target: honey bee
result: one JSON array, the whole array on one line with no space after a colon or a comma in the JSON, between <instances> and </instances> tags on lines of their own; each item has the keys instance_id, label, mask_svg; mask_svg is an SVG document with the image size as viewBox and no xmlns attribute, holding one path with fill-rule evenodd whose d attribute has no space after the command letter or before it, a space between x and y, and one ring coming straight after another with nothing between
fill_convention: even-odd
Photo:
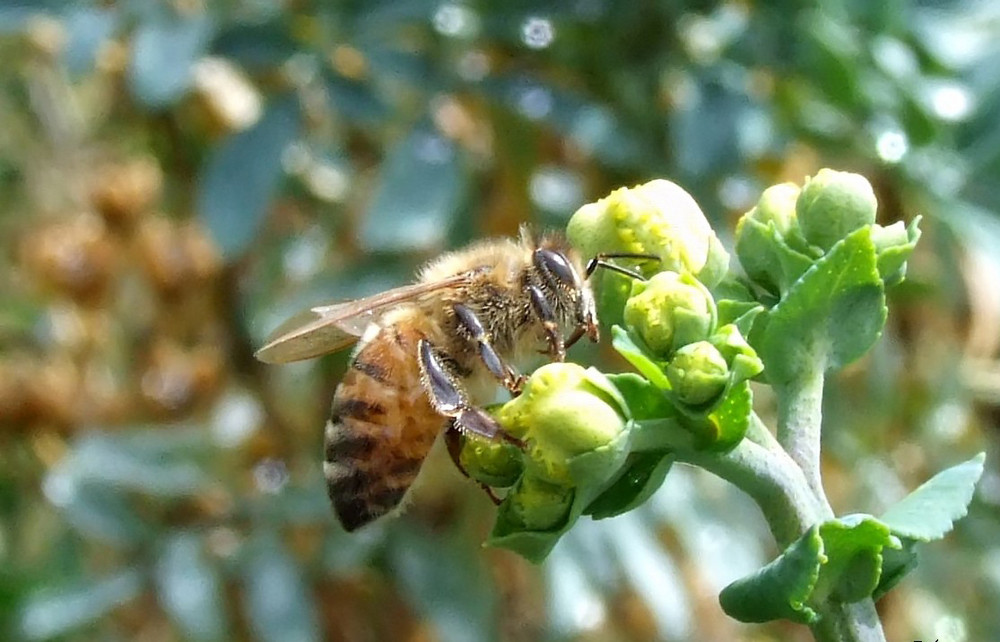
<instances>
[{"instance_id":1,"label":"honey bee","mask_svg":"<svg viewBox=\"0 0 1000 642\"><path fill-rule=\"evenodd\" d=\"M444 430L449 453L462 472L458 457L462 432L524 445L506 432L479 405L494 398L498 382L516 396L526 378L516 369L539 352L558 362L564 360L567 348L584 336L596 342L599 338L594 297L587 277L599 265L639 276L604 260L612 255L597 256L585 266L563 238L553 234L538 240L524 227L519 239L488 240L439 257L422 268L416 283L360 299L312 308L281 325L256 355L262 362L281 363L316 357L358 343L348 370L336 390L325 432L324 472L329 497L344 529L354 530L393 510L405 496L438 434ZM617 257L650 258L639 255L613 255Z\"/></svg>"}]
</instances>

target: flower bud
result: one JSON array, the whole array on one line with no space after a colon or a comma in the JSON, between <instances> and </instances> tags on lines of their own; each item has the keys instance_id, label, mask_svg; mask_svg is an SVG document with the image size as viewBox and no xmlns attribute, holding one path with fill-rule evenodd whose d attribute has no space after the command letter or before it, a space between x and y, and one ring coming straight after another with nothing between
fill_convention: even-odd
<instances>
[{"instance_id":1,"label":"flower bud","mask_svg":"<svg viewBox=\"0 0 1000 642\"><path fill-rule=\"evenodd\" d=\"M866 178L858 174L827 169L821 169L815 176L807 180L796 203L796 212L800 229L807 242L826 250L855 230L874 223L877 206L877 201L871 185Z\"/></svg>"},{"instance_id":2,"label":"flower bud","mask_svg":"<svg viewBox=\"0 0 1000 642\"><path fill-rule=\"evenodd\" d=\"M520 451L513 445L503 441L469 435L463 439L459 459L460 463L470 477L491 487L504 488L512 486L522 473L523 465Z\"/></svg>"},{"instance_id":3,"label":"flower bud","mask_svg":"<svg viewBox=\"0 0 1000 642\"><path fill-rule=\"evenodd\" d=\"M631 296L627 301L624 312L624 320L626 327L638 334L652 351L659 355L668 356L682 346L706 338L713 329L716 315L714 301L704 285L690 275L683 275L672 272L661 272L645 282L638 281L634 283Z\"/></svg>"},{"instance_id":4,"label":"flower bud","mask_svg":"<svg viewBox=\"0 0 1000 642\"><path fill-rule=\"evenodd\" d=\"M650 271L667 270L692 273L710 287L721 281L728 269L729 257L694 199L684 190L670 181L659 179L631 188L618 189L605 198L583 206L572 217L567 228L567 235L571 243L584 255L619 252L644 253L658 256L661 260L660 266L650 266Z\"/></svg>"},{"instance_id":5,"label":"flower bud","mask_svg":"<svg viewBox=\"0 0 1000 642\"><path fill-rule=\"evenodd\" d=\"M710 401L723 392L729 377L728 367L725 358L712 344L705 340L681 347L676 353L666 369L666 375L678 399L688 405L700 405Z\"/></svg>"},{"instance_id":6,"label":"flower bud","mask_svg":"<svg viewBox=\"0 0 1000 642\"><path fill-rule=\"evenodd\" d=\"M505 501L508 505L509 514L516 524L530 531L545 531L560 526L566 518L571 506L574 492L572 488L546 481L532 475L524 475Z\"/></svg>"},{"instance_id":7,"label":"flower bud","mask_svg":"<svg viewBox=\"0 0 1000 642\"><path fill-rule=\"evenodd\" d=\"M567 462L578 455L592 452L612 442L626 427L627 409L610 382L598 371L570 363L551 363L540 368L530 377L521 394L504 405L496 415L501 426L511 434L527 442L527 457L525 463L525 474L535 476L541 480L572 487L581 481L572 479Z\"/></svg>"},{"instance_id":8,"label":"flower bud","mask_svg":"<svg viewBox=\"0 0 1000 642\"><path fill-rule=\"evenodd\" d=\"M773 222L776 229L780 236L785 237L796 224L796 202L801 192L800 188L793 183L788 182L769 187L762 193L756 205L745 216L752 218L765 225ZM741 228L737 227L737 236Z\"/></svg>"}]
</instances>

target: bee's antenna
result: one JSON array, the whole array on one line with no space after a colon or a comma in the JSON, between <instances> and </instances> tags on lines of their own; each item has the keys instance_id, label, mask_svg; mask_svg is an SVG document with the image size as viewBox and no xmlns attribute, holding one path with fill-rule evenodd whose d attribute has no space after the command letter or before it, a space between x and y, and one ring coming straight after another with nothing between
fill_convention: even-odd
<instances>
[{"instance_id":1,"label":"bee's antenna","mask_svg":"<svg viewBox=\"0 0 1000 642\"><path fill-rule=\"evenodd\" d=\"M661 258L655 255L638 253L601 253L590 259L587 264L586 269L586 277L590 277L598 267L600 267L625 275L638 280L645 281L645 277L636 271L609 262L607 259L621 259L619 258L654 260L659 262Z\"/></svg>"}]
</instances>

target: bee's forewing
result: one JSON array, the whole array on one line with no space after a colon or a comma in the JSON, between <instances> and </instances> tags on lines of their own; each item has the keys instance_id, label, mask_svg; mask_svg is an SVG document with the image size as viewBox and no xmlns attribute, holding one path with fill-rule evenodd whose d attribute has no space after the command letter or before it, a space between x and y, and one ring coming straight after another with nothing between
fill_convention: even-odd
<instances>
[{"instance_id":1,"label":"bee's forewing","mask_svg":"<svg viewBox=\"0 0 1000 642\"><path fill-rule=\"evenodd\" d=\"M268 363L284 363L311 358L343 349L357 341L368 325L377 319L380 314L390 307L414 300L424 294L453 287L468 281L470 274L464 273L441 280L404 286L361 299L314 307L292 317L277 328L255 354L258 360Z\"/></svg>"}]
</instances>

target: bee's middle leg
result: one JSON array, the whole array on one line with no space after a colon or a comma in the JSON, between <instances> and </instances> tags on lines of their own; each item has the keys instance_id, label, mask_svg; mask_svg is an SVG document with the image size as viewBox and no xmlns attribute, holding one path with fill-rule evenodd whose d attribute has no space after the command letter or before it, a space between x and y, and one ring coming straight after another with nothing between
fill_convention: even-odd
<instances>
[{"instance_id":1,"label":"bee's middle leg","mask_svg":"<svg viewBox=\"0 0 1000 642\"><path fill-rule=\"evenodd\" d=\"M418 358L422 375L422 382L435 411L443 416L452 418L454 427L460 431L472 433L494 440L501 439L524 449L526 445L523 441L507 432L485 411L471 404L460 382L446 367L437 356L431 343L425 339L421 339L418 344Z\"/></svg>"},{"instance_id":2,"label":"bee's middle leg","mask_svg":"<svg viewBox=\"0 0 1000 642\"><path fill-rule=\"evenodd\" d=\"M519 394L526 380L525 376L519 373L510 365L503 360L493 347L482 324L473 311L463 304L454 304L453 309L459 322L477 344L478 353L481 360L493 376L497 379L515 396Z\"/></svg>"}]
</instances>

